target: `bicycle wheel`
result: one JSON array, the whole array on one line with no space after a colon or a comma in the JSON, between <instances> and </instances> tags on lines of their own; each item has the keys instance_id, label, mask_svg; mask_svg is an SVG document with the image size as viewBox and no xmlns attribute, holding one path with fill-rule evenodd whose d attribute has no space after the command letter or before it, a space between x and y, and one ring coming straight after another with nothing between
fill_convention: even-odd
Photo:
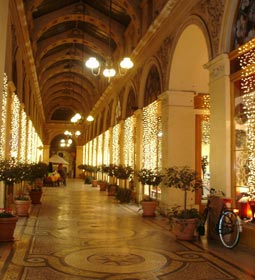
<instances>
[{"instance_id":1,"label":"bicycle wheel","mask_svg":"<svg viewBox=\"0 0 255 280\"><path fill-rule=\"evenodd\" d=\"M228 248L232 248L236 246L238 243L240 235L240 223L238 217L232 212L227 210L223 212L220 218L219 223L218 231L219 233L220 239L223 245Z\"/></svg>"}]
</instances>

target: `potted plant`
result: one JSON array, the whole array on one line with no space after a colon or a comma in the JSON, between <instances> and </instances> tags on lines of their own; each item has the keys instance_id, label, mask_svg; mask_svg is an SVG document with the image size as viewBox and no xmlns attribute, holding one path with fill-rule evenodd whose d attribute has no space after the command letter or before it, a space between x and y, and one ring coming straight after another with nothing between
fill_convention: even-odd
<instances>
[{"instance_id":1,"label":"potted plant","mask_svg":"<svg viewBox=\"0 0 255 280\"><path fill-rule=\"evenodd\" d=\"M196 171L191 168L187 166L182 166L178 167L174 166L172 167L166 168L164 179L164 185L170 188L175 188L179 189L183 191L184 197L184 203L182 207L181 206L173 207L169 214L169 219L171 223L173 232L176 236L177 239L184 240L192 240L194 235L194 231L199 217L199 211L195 208L187 209L187 193L190 191L194 191L202 187L202 180L198 178Z\"/></svg>"},{"instance_id":2,"label":"potted plant","mask_svg":"<svg viewBox=\"0 0 255 280\"><path fill-rule=\"evenodd\" d=\"M107 174L110 178L110 182L107 186L108 197L109 196L115 196L116 191L118 188L116 181L116 175L115 173L116 169L116 165L114 164L109 164L109 165L104 167L104 169Z\"/></svg>"},{"instance_id":3,"label":"potted plant","mask_svg":"<svg viewBox=\"0 0 255 280\"><path fill-rule=\"evenodd\" d=\"M158 204L157 200L151 198L151 186L157 186L161 183L163 176L164 175L161 175L159 171L150 169L143 168L137 172L136 173L138 180L143 186L143 198L141 202L140 203L143 210L143 216L146 217L152 217L156 215L155 212ZM144 195L144 188L145 184L149 186L149 195Z\"/></svg>"},{"instance_id":4,"label":"potted plant","mask_svg":"<svg viewBox=\"0 0 255 280\"><path fill-rule=\"evenodd\" d=\"M123 187L119 187L116 192L116 198L122 203L128 203L131 201L132 195L132 190L128 188L127 189L127 184L128 180L133 172L133 171L132 167L119 164L121 165L115 165L114 174L116 178L120 180L124 180L124 189Z\"/></svg>"},{"instance_id":5,"label":"potted plant","mask_svg":"<svg viewBox=\"0 0 255 280\"><path fill-rule=\"evenodd\" d=\"M48 166L47 164L42 162L37 162L39 163L32 163L28 165L28 168L26 176L26 180L30 185L29 195L32 202L32 204L40 204L41 202L43 182L46 177L48 173Z\"/></svg>"},{"instance_id":6,"label":"potted plant","mask_svg":"<svg viewBox=\"0 0 255 280\"><path fill-rule=\"evenodd\" d=\"M129 203L131 201L132 197L132 193L131 189L126 188L122 188L118 187L115 196L117 200L121 203Z\"/></svg>"},{"instance_id":7,"label":"potted plant","mask_svg":"<svg viewBox=\"0 0 255 280\"><path fill-rule=\"evenodd\" d=\"M15 198L14 202L16 211L16 215L26 217L24 216L29 216L29 212L31 204L31 202L30 198L26 195L22 193L23 194L18 194Z\"/></svg>"},{"instance_id":8,"label":"potted plant","mask_svg":"<svg viewBox=\"0 0 255 280\"><path fill-rule=\"evenodd\" d=\"M98 180L97 183L99 186L100 187L100 191L106 191L107 187L107 183L108 185L107 181L103 180Z\"/></svg>"},{"instance_id":9,"label":"potted plant","mask_svg":"<svg viewBox=\"0 0 255 280\"><path fill-rule=\"evenodd\" d=\"M11 209L7 209L1 208L0 211L0 242L14 241L14 237L13 236L17 221L18 221L18 217L17 216L13 214Z\"/></svg>"},{"instance_id":10,"label":"potted plant","mask_svg":"<svg viewBox=\"0 0 255 280\"><path fill-rule=\"evenodd\" d=\"M36 181L32 186L29 193L31 201L32 201L32 204L41 204L42 190L43 183L40 181Z\"/></svg>"}]
</instances>

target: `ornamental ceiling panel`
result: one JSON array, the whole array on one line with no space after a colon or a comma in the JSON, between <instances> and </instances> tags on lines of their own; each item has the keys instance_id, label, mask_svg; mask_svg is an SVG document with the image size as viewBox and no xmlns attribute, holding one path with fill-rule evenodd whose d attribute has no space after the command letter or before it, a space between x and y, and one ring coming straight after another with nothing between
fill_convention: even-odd
<instances>
[{"instance_id":1,"label":"ornamental ceiling panel","mask_svg":"<svg viewBox=\"0 0 255 280\"><path fill-rule=\"evenodd\" d=\"M121 56L128 55L126 48L128 38L125 34L129 32L139 38L141 27L141 0L32 0L23 0L33 52L46 121L55 120L61 120L66 121L68 116L75 112L79 112L84 118L88 115L108 85L108 81L100 75L96 77L92 75L91 71L85 67L85 62L89 57L94 56L102 63L106 63L107 58L110 56L115 60L119 60Z\"/></svg>"}]
</instances>

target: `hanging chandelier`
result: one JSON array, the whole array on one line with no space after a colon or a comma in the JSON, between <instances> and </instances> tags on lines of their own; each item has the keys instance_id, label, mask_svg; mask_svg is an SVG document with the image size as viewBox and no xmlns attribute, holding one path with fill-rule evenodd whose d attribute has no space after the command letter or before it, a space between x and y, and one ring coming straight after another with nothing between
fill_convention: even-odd
<instances>
[{"instance_id":1,"label":"hanging chandelier","mask_svg":"<svg viewBox=\"0 0 255 280\"><path fill-rule=\"evenodd\" d=\"M73 142L72 137L73 137L73 133L67 130L64 132L65 138L62 138L60 141L60 147L69 147L71 146ZM74 132L74 136L77 137L79 137L81 134L82 133L78 130Z\"/></svg>"},{"instance_id":2,"label":"hanging chandelier","mask_svg":"<svg viewBox=\"0 0 255 280\"><path fill-rule=\"evenodd\" d=\"M119 64L118 71L114 70L116 69L113 67L113 61L111 56L106 59L106 63L104 68L103 71L103 76L109 79L109 80L117 74L117 72L122 75L126 74L127 70L131 69L134 65L132 61L129 57L124 57ZM99 62L96 57L90 57L85 63L86 67L90 69L91 69L91 73L95 76L99 75L101 71L101 66ZM111 25L112 5L112 0L110 0L109 3L109 39L108 44L109 52L111 55Z\"/></svg>"}]
</instances>

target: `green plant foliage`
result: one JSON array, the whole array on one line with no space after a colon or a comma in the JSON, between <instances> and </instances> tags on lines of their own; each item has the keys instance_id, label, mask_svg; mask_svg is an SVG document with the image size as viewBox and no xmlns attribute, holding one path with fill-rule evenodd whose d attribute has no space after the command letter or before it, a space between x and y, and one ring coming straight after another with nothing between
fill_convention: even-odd
<instances>
[{"instance_id":1,"label":"green plant foliage","mask_svg":"<svg viewBox=\"0 0 255 280\"><path fill-rule=\"evenodd\" d=\"M136 172L137 178L138 176L138 181L142 183L144 185L157 186L161 183L164 176L159 171L155 169L155 170L143 168L142 169Z\"/></svg>"},{"instance_id":2,"label":"green plant foliage","mask_svg":"<svg viewBox=\"0 0 255 280\"><path fill-rule=\"evenodd\" d=\"M120 201L122 203L129 203L131 201L132 195L132 191L130 189L124 188L118 188L116 192L116 196L115 194L116 199Z\"/></svg>"},{"instance_id":3,"label":"green plant foliage","mask_svg":"<svg viewBox=\"0 0 255 280\"><path fill-rule=\"evenodd\" d=\"M202 188L202 181L201 179L197 177L197 175L196 171L191 168L187 166L174 166L172 167L166 168L166 170L164 178L164 185L171 188L171 187L179 189L183 191L184 193L184 201L183 210L178 210L177 212L173 212L175 216L179 216L185 218L186 218L191 215L195 210L194 211L191 209L187 209L187 191L194 191L198 189Z\"/></svg>"}]
</instances>

